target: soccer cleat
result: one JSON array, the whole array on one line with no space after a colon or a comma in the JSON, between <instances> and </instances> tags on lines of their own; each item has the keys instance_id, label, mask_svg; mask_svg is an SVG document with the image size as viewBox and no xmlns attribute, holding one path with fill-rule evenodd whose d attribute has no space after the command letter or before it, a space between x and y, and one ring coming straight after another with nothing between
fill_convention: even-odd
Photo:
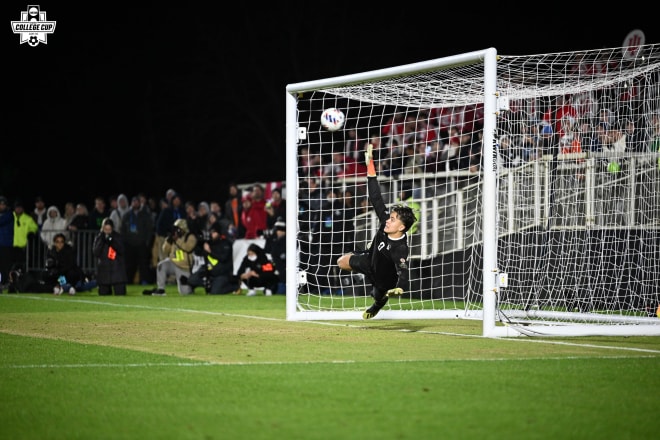
<instances>
[{"instance_id":1,"label":"soccer cleat","mask_svg":"<svg viewBox=\"0 0 660 440\"><path fill-rule=\"evenodd\" d=\"M55 286L53 290L54 295L61 295L63 290L62 287L58 286Z\"/></svg>"},{"instance_id":2,"label":"soccer cleat","mask_svg":"<svg viewBox=\"0 0 660 440\"><path fill-rule=\"evenodd\" d=\"M76 290L73 286L71 288L70 286L69 292L68 290L69 295L74 295L76 294Z\"/></svg>"},{"instance_id":3,"label":"soccer cleat","mask_svg":"<svg viewBox=\"0 0 660 440\"><path fill-rule=\"evenodd\" d=\"M247 292L246 296L256 296L256 291L252 289L251 289Z\"/></svg>"},{"instance_id":4,"label":"soccer cleat","mask_svg":"<svg viewBox=\"0 0 660 440\"><path fill-rule=\"evenodd\" d=\"M265 296L272 296L272 294L273 294L271 289L265 289Z\"/></svg>"},{"instance_id":5,"label":"soccer cleat","mask_svg":"<svg viewBox=\"0 0 660 440\"><path fill-rule=\"evenodd\" d=\"M363 319L371 319L377 315L380 309L379 309L375 304L370 307L364 312L363 313Z\"/></svg>"},{"instance_id":6,"label":"soccer cleat","mask_svg":"<svg viewBox=\"0 0 660 440\"><path fill-rule=\"evenodd\" d=\"M153 296L166 296L166 292L162 289L157 289L150 294Z\"/></svg>"}]
</instances>

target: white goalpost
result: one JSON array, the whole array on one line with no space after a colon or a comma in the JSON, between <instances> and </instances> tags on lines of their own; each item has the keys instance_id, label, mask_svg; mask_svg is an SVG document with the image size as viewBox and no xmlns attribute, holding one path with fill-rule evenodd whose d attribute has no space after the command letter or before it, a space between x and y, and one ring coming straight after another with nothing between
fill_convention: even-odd
<instances>
[{"instance_id":1,"label":"white goalpost","mask_svg":"<svg viewBox=\"0 0 660 440\"><path fill-rule=\"evenodd\" d=\"M371 286L359 275L339 270L335 260L346 252L366 249L379 225L367 198L363 152L368 143L373 144L382 194L388 204L406 203L415 210L418 222L409 233L411 288L400 297L391 298L375 319L481 319L484 336L660 335L660 114L660 45L642 46L523 56L498 55L494 48L413 64L290 85L286 87L287 179L287 320L361 320L362 312L372 304ZM346 115L343 128L327 132L319 123L322 111L335 106Z\"/></svg>"}]
</instances>

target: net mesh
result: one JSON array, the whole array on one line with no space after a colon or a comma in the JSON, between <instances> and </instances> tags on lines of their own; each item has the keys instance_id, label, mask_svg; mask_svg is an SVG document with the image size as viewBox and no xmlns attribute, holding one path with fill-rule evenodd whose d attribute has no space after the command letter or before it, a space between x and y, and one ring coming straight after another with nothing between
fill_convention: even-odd
<instances>
[{"instance_id":1,"label":"net mesh","mask_svg":"<svg viewBox=\"0 0 660 440\"><path fill-rule=\"evenodd\" d=\"M495 136L496 141L499 272L507 274L508 282L498 293L498 317L507 322L635 322L655 314L659 298L660 163L658 158L660 141L660 45L643 46L521 56L497 56L498 109ZM345 252L366 249L378 225L368 201L363 153L367 143L373 144L383 196L388 204L408 203L420 219L409 237L411 261L411 290L388 303L387 309L463 311L468 316L482 309L482 196L484 65L478 62L457 62L437 69L365 79L353 78L343 84L297 93L297 125L307 130L297 147L299 272L304 275L298 288L297 307L302 310L362 310L371 304L369 283L360 275L339 271L335 260ZM320 112L329 107L341 108L347 118L343 129L330 133L319 125Z\"/></svg>"}]
</instances>

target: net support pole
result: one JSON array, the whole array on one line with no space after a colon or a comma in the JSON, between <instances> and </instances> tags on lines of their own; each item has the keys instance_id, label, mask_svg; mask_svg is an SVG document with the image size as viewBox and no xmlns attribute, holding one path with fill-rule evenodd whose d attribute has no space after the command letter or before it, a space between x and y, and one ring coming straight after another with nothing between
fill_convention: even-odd
<instances>
[{"instance_id":1,"label":"net support pole","mask_svg":"<svg viewBox=\"0 0 660 440\"><path fill-rule=\"evenodd\" d=\"M297 157L297 148L299 136L299 127L297 121L297 100L296 96L287 92L286 97L286 171L287 193L292 201L286 205L286 252L288 257L286 261L286 315L288 320L296 314L296 292L298 284L297 271L299 255L297 247L298 221L298 202Z\"/></svg>"},{"instance_id":2,"label":"net support pole","mask_svg":"<svg viewBox=\"0 0 660 440\"><path fill-rule=\"evenodd\" d=\"M491 336L495 328L495 315L498 271L497 264L497 242L498 232L497 209L497 152L495 142L495 132L498 109L497 82L497 51L493 47L484 51L484 119L482 152L483 160L483 203L482 207L483 219L483 265L482 269L483 287L483 336Z\"/></svg>"}]
</instances>

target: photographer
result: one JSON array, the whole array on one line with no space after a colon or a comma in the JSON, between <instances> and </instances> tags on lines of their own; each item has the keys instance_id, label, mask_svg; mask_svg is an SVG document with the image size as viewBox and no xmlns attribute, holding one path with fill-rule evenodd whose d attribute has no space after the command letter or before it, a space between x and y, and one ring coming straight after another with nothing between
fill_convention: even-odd
<instances>
[{"instance_id":1,"label":"photographer","mask_svg":"<svg viewBox=\"0 0 660 440\"><path fill-rule=\"evenodd\" d=\"M190 232L186 220L182 219L178 219L174 223L172 231L166 238L162 246L163 254L168 256L158 263L156 272L157 284L156 288L142 291L144 295L161 296L165 296L165 289L168 277L171 275L175 276L179 293L183 295L187 295L193 293L193 289L188 283L188 279L191 275L193 259L193 252L197 244L198 240L197 236Z\"/></svg>"},{"instance_id":2,"label":"photographer","mask_svg":"<svg viewBox=\"0 0 660 440\"><path fill-rule=\"evenodd\" d=\"M94 240L93 247L93 253L97 259L97 282L99 295L103 296L110 295L114 292L115 295L126 295L127 279L125 263L125 249L122 236L118 232L114 230L114 222L109 218L105 218L102 222L101 230Z\"/></svg>"},{"instance_id":3,"label":"photographer","mask_svg":"<svg viewBox=\"0 0 660 440\"><path fill-rule=\"evenodd\" d=\"M187 282L193 289L204 286L207 294L223 294L232 293L238 290L238 285L233 278L233 242L227 237L226 230L219 222L215 222L210 228L210 240L203 243L204 260L204 264L191 275Z\"/></svg>"}]
</instances>

